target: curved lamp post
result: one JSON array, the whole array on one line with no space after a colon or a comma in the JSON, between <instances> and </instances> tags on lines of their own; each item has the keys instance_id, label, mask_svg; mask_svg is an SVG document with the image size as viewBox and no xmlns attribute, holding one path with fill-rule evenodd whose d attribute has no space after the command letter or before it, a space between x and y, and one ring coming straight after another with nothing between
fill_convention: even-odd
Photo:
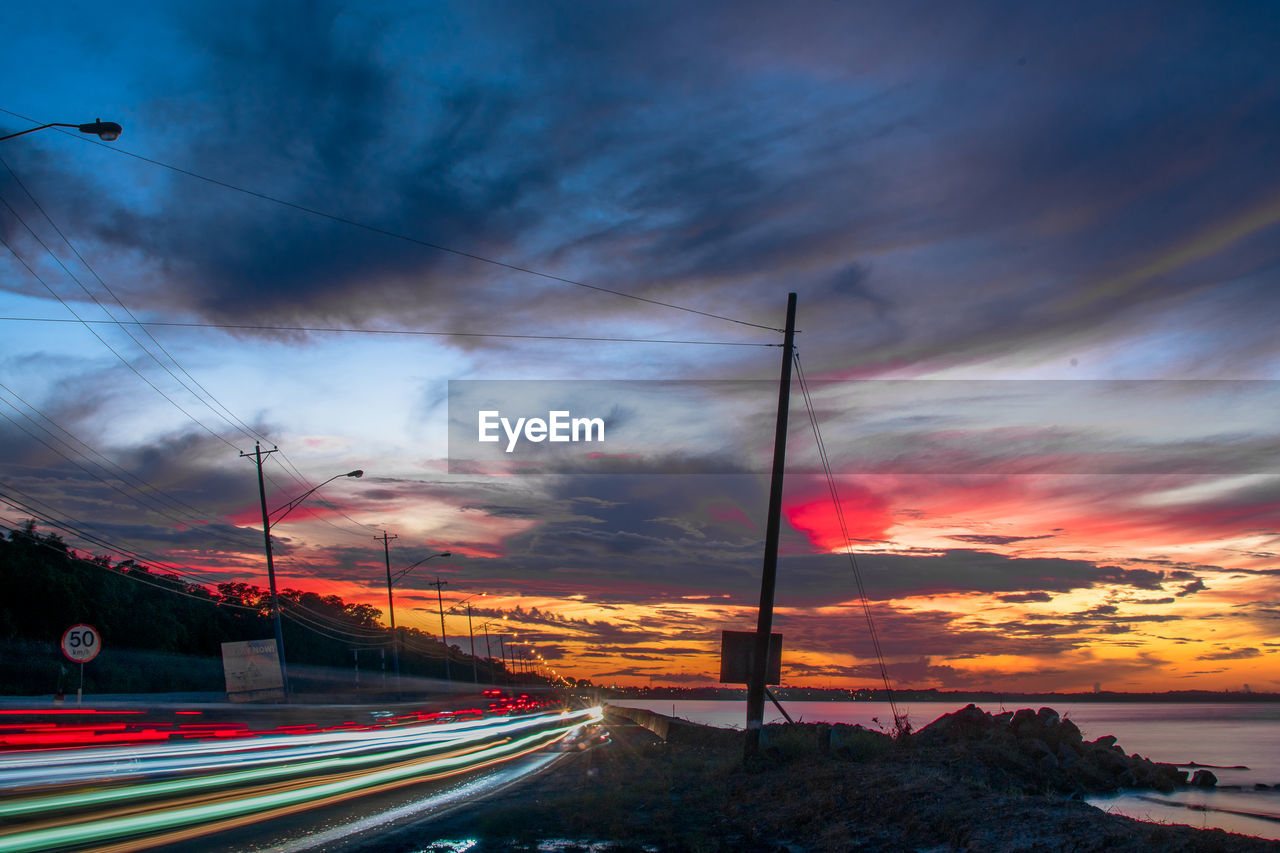
<instances>
[{"instance_id":1,"label":"curved lamp post","mask_svg":"<svg viewBox=\"0 0 1280 853\"><path fill-rule=\"evenodd\" d=\"M381 537L384 543L384 555L386 559L387 584L389 611L389 621L392 638L393 659L397 694L400 688L400 666L398 652L399 643L394 620L393 584L401 579L411 571L431 559L438 557L450 557L452 552L446 551L429 555L392 575L389 564L389 552L387 548L387 537ZM448 666L447 645L445 651L446 673ZM436 584L448 583L437 579ZM442 620L442 642L443 640L443 618ZM439 595L439 585L437 591Z\"/></svg>"},{"instance_id":2,"label":"curved lamp post","mask_svg":"<svg viewBox=\"0 0 1280 853\"><path fill-rule=\"evenodd\" d=\"M114 141L122 134L122 127L118 123L95 120L94 122L82 124L56 123L50 123L30 128L0 137L1 142L19 136L52 127L60 127L75 128L83 133L96 135L102 140L108 142Z\"/></svg>"},{"instance_id":3,"label":"curved lamp post","mask_svg":"<svg viewBox=\"0 0 1280 853\"><path fill-rule=\"evenodd\" d=\"M472 627L471 606L468 602L471 598L487 596L487 592L481 592L479 593L474 593L454 603L442 616L452 613L465 603L468 622L469 638L469 645L470 653L473 659L473 683L478 683L478 667L475 655L475 644L474 631Z\"/></svg>"},{"instance_id":4,"label":"curved lamp post","mask_svg":"<svg viewBox=\"0 0 1280 853\"><path fill-rule=\"evenodd\" d=\"M273 562L270 530L272 524L281 521L307 498L332 481L345 477L360 478L364 472L359 469L332 477L273 511L268 512L266 501L262 464L264 457L277 450L262 451L259 444L255 442L255 452L251 454L242 452L240 456L254 459L257 466L264 535L265 549L277 655L281 672L282 688L287 702L291 693L287 672L280 609Z\"/></svg>"},{"instance_id":5,"label":"curved lamp post","mask_svg":"<svg viewBox=\"0 0 1280 853\"><path fill-rule=\"evenodd\" d=\"M489 625L501 624L499 620L489 620L478 626L478 630L482 630L484 632L486 647L486 664L488 672L487 677L490 683L496 683L490 640Z\"/></svg>"}]
</instances>

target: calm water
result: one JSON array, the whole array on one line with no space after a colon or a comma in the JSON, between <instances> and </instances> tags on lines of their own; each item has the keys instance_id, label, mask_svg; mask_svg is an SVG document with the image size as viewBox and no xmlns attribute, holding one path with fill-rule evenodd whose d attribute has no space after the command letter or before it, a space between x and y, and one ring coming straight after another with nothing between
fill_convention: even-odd
<instances>
[{"instance_id":1,"label":"calm water","mask_svg":"<svg viewBox=\"0 0 1280 853\"><path fill-rule=\"evenodd\" d=\"M1056 703L1055 710L1078 725L1088 740L1113 734L1127 753L1137 753L1155 761L1183 765L1193 762L1204 765L1245 766L1248 770L1214 769L1220 789L1212 791L1186 790L1169 795L1141 793L1088 799L1100 808L1145 820L1220 828L1261 837L1280 839L1280 790L1253 791L1255 782L1280 787L1280 704L1262 703L1235 704L1097 703ZM784 702L787 711L796 721L858 724L868 728L890 730L893 717L886 702ZM740 729L745 725L745 701L616 700L612 704L643 708L696 722ZM916 730L965 703L916 703L899 704ZM776 707L766 704L765 722L784 722ZM1021 706L977 703L983 710L995 713Z\"/></svg>"}]
</instances>

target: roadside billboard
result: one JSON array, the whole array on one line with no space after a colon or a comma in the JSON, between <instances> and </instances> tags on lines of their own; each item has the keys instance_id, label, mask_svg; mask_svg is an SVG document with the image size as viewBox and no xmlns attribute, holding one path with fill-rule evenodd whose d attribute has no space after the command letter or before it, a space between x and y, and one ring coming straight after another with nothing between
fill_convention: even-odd
<instances>
[{"instance_id":1,"label":"roadside billboard","mask_svg":"<svg viewBox=\"0 0 1280 853\"><path fill-rule=\"evenodd\" d=\"M229 700L239 702L284 700L284 694L280 665L274 639L221 643L226 689Z\"/></svg>"}]
</instances>

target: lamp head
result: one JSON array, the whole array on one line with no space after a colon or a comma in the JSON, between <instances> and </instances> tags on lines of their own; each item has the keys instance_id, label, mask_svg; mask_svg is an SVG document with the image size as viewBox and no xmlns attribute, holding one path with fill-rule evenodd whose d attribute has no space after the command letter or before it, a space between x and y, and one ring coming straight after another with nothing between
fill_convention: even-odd
<instances>
[{"instance_id":1,"label":"lamp head","mask_svg":"<svg viewBox=\"0 0 1280 853\"><path fill-rule=\"evenodd\" d=\"M447 551L443 552L442 552L437 556L448 558L446 557L451 557L451 552Z\"/></svg>"},{"instance_id":2,"label":"lamp head","mask_svg":"<svg viewBox=\"0 0 1280 853\"><path fill-rule=\"evenodd\" d=\"M112 122L103 122L99 119L94 122L79 125L78 130L83 133L97 135L102 140L108 142L118 139L122 132L122 127L118 123Z\"/></svg>"},{"instance_id":3,"label":"lamp head","mask_svg":"<svg viewBox=\"0 0 1280 853\"><path fill-rule=\"evenodd\" d=\"M358 469L352 471L345 474L346 477L355 478L359 478L363 476L364 470Z\"/></svg>"}]
</instances>

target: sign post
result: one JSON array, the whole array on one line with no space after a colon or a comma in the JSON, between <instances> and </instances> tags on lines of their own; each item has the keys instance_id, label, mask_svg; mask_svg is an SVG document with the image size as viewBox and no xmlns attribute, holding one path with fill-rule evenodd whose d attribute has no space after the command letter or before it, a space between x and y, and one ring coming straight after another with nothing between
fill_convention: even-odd
<instances>
[{"instance_id":1,"label":"sign post","mask_svg":"<svg viewBox=\"0 0 1280 853\"><path fill-rule=\"evenodd\" d=\"M61 639L61 650L68 659L80 665L80 682L77 692L77 706L81 705L84 679L84 664L96 658L101 649L101 638L95 627L82 623L77 623L66 630Z\"/></svg>"}]
</instances>

